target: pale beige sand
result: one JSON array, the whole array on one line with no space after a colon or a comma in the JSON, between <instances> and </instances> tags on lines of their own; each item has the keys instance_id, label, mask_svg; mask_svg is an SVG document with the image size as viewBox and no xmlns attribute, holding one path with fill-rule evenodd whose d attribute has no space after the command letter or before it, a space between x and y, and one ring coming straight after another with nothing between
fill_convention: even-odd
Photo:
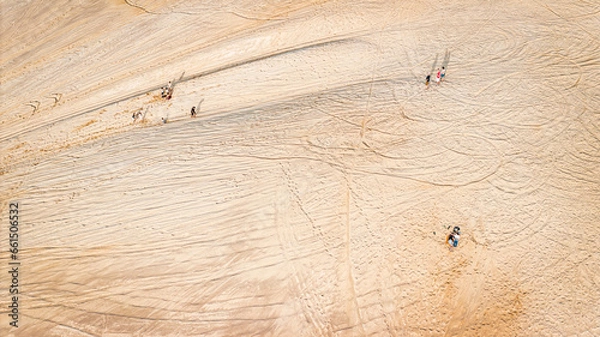
<instances>
[{"instance_id":1,"label":"pale beige sand","mask_svg":"<svg viewBox=\"0 0 600 337\"><path fill-rule=\"evenodd\" d=\"M83 1L8 1L0 2L2 30L0 124L1 269L0 336L600 336L600 4L596 1L249 1ZM20 202L20 328L8 326L8 202ZM424 90L425 73L447 64L447 81ZM186 72L169 102L159 99L159 87ZM460 246L451 250L443 240L455 224L463 229ZM198 118L189 119L189 109L203 99ZM132 122L131 113L145 111L144 121Z\"/></svg>"}]
</instances>

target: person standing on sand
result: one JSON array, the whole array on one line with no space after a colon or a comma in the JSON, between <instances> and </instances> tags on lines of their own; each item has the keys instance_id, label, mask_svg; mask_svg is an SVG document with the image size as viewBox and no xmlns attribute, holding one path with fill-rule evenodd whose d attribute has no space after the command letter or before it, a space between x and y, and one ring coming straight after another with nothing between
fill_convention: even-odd
<instances>
[{"instance_id":1,"label":"person standing on sand","mask_svg":"<svg viewBox=\"0 0 600 337\"><path fill-rule=\"evenodd\" d=\"M439 85L440 84L441 74L439 67L437 70L436 81L436 83Z\"/></svg>"},{"instance_id":2,"label":"person standing on sand","mask_svg":"<svg viewBox=\"0 0 600 337\"><path fill-rule=\"evenodd\" d=\"M196 108L194 105L191 109L191 117L195 117L196 115Z\"/></svg>"},{"instance_id":3,"label":"person standing on sand","mask_svg":"<svg viewBox=\"0 0 600 337\"><path fill-rule=\"evenodd\" d=\"M446 71L445 68L446 67L442 67L441 73L441 77L440 81L443 81L445 76Z\"/></svg>"},{"instance_id":4,"label":"person standing on sand","mask_svg":"<svg viewBox=\"0 0 600 337\"><path fill-rule=\"evenodd\" d=\"M430 80L431 76L429 73L426 77L425 86L427 90L429 87Z\"/></svg>"}]
</instances>

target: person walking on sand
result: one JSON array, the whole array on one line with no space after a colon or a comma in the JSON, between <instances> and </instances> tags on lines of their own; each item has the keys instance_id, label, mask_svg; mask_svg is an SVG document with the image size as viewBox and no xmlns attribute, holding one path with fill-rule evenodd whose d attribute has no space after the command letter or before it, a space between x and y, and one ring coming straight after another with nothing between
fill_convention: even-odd
<instances>
[{"instance_id":1,"label":"person walking on sand","mask_svg":"<svg viewBox=\"0 0 600 337\"><path fill-rule=\"evenodd\" d=\"M437 70L436 79L436 83L439 85L440 84L441 74L439 67Z\"/></svg>"},{"instance_id":2,"label":"person walking on sand","mask_svg":"<svg viewBox=\"0 0 600 337\"><path fill-rule=\"evenodd\" d=\"M429 87L430 80L431 76L429 73L426 77L425 84L425 88L428 89Z\"/></svg>"},{"instance_id":3,"label":"person walking on sand","mask_svg":"<svg viewBox=\"0 0 600 337\"><path fill-rule=\"evenodd\" d=\"M441 77L440 81L443 81L445 76L446 71L445 68L446 67L442 67L441 73Z\"/></svg>"},{"instance_id":4,"label":"person walking on sand","mask_svg":"<svg viewBox=\"0 0 600 337\"><path fill-rule=\"evenodd\" d=\"M194 105L191 109L191 117L195 117L196 115L196 108Z\"/></svg>"}]
</instances>

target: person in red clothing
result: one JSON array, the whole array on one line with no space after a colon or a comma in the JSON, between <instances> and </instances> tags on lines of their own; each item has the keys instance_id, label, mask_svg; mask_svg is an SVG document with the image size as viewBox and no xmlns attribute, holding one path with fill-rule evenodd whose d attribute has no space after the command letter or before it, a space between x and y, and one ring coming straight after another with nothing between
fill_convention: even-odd
<instances>
[{"instance_id":1,"label":"person in red clothing","mask_svg":"<svg viewBox=\"0 0 600 337\"><path fill-rule=\"evenodd\" d=\"M441 78L441 73L439 67L437 70L436 78L436 82L439 86Z\"/></svg>"}]
</instances>

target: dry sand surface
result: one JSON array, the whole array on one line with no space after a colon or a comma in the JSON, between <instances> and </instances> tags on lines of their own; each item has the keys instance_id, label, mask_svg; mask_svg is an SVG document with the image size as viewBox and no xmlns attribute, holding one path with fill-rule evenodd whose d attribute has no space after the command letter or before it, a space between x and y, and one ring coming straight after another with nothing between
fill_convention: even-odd
<instances>
[{"instance_id":1,"label":"dry sand surface","mask_svg":"<svg viewBox=\"0 0 600 337\"><path fill-rule=\"evenodd\" d=\"M595 0L319 1L190 1L186 0L36 1L1 0L0 197L1 230L0 241L0 335L30 337L227 336L600 336L600 2ZM11 326L9 219L10 202L18 202L18 329ZM425 90L424 75L446 65L446 80ZM453 226L463 229L459 246L451 249L444 241ZM171 101L160 98L160 87L178 78ZM190 118L189 109L203 100L197 118ZM132 114L141 111L143 117L132 122Z\"/></svg>"}]
</instances>

